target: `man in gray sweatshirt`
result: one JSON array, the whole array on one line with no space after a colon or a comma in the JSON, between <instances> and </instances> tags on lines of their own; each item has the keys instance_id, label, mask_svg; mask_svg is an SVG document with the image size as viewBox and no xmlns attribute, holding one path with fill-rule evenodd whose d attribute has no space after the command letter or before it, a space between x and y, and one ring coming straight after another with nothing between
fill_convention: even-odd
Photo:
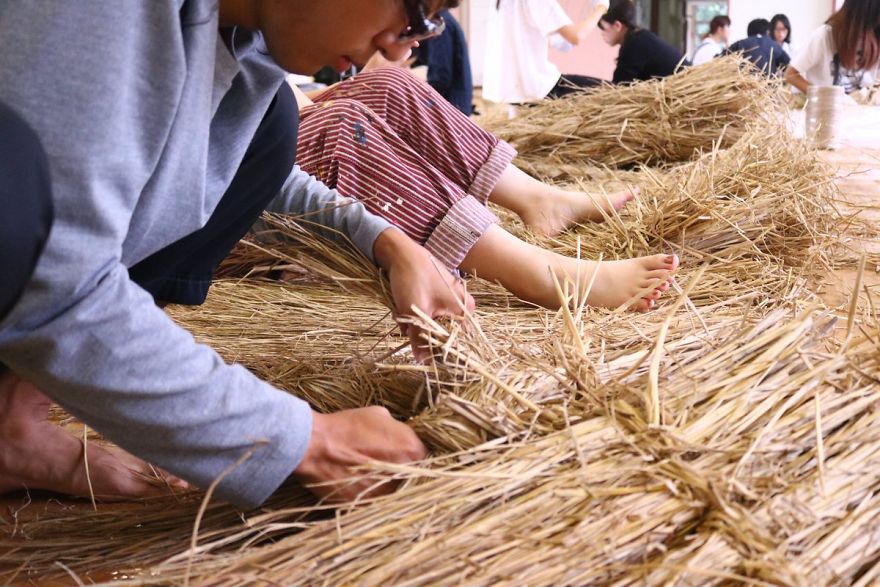
<instances>
[{"instance_id":1,"label":"man in gray sweatshirt","mask_svg":"<svg viewBox=\"0 0 880 587\"><path fill-rule=\"evenodd\" d=\"M379 407L317 415L303 402L261 381L240 366L225 364L212 349L198 344L166 316L155 302L201 303L207 293L213 269L263 209L308 215L331 234L341 233L388 272L397 310L405 315L414 304L433 315L456 313L471 302L452 275L438 270L425 250L359 204L343 198L293 165L298 109L284 82L286 71L308 73L328 64L340 69L363 64L377 49L393 60L403 57L417 39L435 33L440 23L424 16L456 2L437 0L92 0L88 2L0 0L0 153L17 153L0 161L0 487L0 492L40 488L78 495L88 494L81 442L46 421L50 398L129 452L89 448L90 481L96 494L138 496L154 491L141 475L149 462L203 488L219 477L218 495L243 508L259 505L290 476L306 482L334 482L351 475L351 468L374 459L403 463L423 457L426 449L412 432ZM341 498L355 495L364 485L341 489Z\"/></svg>"}]
</instances>

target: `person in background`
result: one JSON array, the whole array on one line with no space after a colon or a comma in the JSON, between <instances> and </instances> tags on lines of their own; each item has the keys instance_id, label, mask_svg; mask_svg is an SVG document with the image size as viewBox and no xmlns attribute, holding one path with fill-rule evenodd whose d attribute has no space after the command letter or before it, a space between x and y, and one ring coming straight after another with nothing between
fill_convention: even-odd
<instances>
[{"instance_id":1,"label":"person in background","mask_svg":"<svg viewBox=\"0 0 880 587\"><path fill-rule=\"evenodd\" d=\"M468 117L473 113L473 87L468 48L464 33L458 22L447 9L438 13L446 24L446 28L440 36L420 43L414 65L427 65L427 82L445 99Z\"/></svg>"},{"instance_id":2,"label":"person in background","mask_svg":"<svg viewBox=\"0 0 880 587\"><path fill-rule=\"evenodd\" d=\"M724 51L729 41L729 29L731 22L728 16L724 15L720 15L714 17L710 22L710 28L709 32L695 49L692 60L692 65L698 65L709 61Z\"/></svg>"},{"instance_id":3,"label":"person in background","mask_svg":"<svg viewBox=\"0 0 880 587\"><path fill-rule=\"evenodd\" d=\"M767 76L779 76L790 61L790 57L777 43L770 38L769 33L770 23L765 19L755 19L748 24L747 31L747 38L739 40L731 45L727 52L732 53L738 52L751 61L756 68Z\"/></svg>"},{"instance_id":4,"label":"person in background","mask_svg":"<svg viewBox=\"0 0 880 587\"><path fill-rule=\"evenodd\" d=\"M791 25L788 17L784 14L776 14L771 19L769 25L769 36L791 57L793 57L791 42Z\"/></svg>"},{"instance_id":5,"label":"person in background","mask_svg":"<svg viewBox=\"0 0 880 587\"><path fill-rule=\"evenodd\" d=\"M636 25L636 8L632 0L613 0L609 9L600 19L599 27L602 31L603 40L610 46L620 46L617 64L613 77L613 83L617 84L663 77L673 74L681 64L689 64L680 51L650 31Z\"/></svg>"},{"instance_id":6,"label":"person in background","mask_svg":"<svg viewBox=\"0 0 880 587\"><path fill-rule=\"evenodd\" d=\"M841 9L830 18L827 23L814 32L786 72L784 79L804 93L810 85L827 86L835 85L844 87L847 95L860 88L870 88L880 77L880 6L880 0L846 0Z\"/></svg>"},{"instance_id":7,"label":"person in background","mask_svg":"<svg viewBox=\"0 0 880 587\"><path fill-rule=\"evenodd\" d=\"M486 50L483 85L483 98L494 102L516 104L532 102L546 98L560 97L581 88L599 85L601 80L586 76L561 73L549 58L550 43L579 45L596 26L599 19L608 8L608 0L597 0L588 16L574 23L557 0L496 0L495 10L491 11Z\"/></svg>"}]
</instances>

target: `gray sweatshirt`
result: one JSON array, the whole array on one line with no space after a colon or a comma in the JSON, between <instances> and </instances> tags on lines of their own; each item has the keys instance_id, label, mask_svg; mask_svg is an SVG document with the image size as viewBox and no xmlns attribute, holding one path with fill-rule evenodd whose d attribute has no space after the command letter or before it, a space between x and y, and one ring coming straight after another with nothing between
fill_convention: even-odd
<instances>
[{"instance_id":1,"label":"gray sweatshirt","mask_svg":"<svg viewBox=\"0 0 880 587\"><path fill-rule=\"evenodd\" d=\"M21 301L0 325L0 360L85 422L127 450L204 488L252 449L252 456L228 474L217 488L218 495L244 508L259 505L292 473L305 452L311 432L311 413L307 404L259 380L241 366L226 364L214 351L174 324L147 293L128 279L127 268L206 224L237 168L285 73L269 58L260 35L238 30L229 49L219 37L217 0L39 0L0 0L0 98L18 112L38 133L49 156L56 218L47 246ZM272 208L293 213L313 213L310 218L349 237L369 256L376 238L389 225L357 204L340 207L341 196L295 167Z\"/></svg>"}]
</instances>

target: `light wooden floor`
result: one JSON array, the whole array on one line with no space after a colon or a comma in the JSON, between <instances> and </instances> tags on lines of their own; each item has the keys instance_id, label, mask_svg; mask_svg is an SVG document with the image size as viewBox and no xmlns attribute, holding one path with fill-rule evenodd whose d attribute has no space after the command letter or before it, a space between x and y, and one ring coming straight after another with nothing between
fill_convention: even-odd
<instances>
[{"instance_id":1,"label":"light wooden floor","mask_svg":"<svg viewBox=\"0 0 880 587\"><path fill-rule=\"evenodd\" d=\"M858 212L861 217L871 220L880 228L880 106L849 107L845 114L841 135L843 148L833 151L822 151L819 156L837 168L838 182L843 200L849 204L849 211ZM829 276L824 294L826 303L836 306L851 295L856 274L856 270L840 270ZM880 265L875 263L866 268L864 283L870 290L876 301L880 303ZM859 243L868 252L880 255L880 240ZM799 124L798 131L802 128L802 115L795 112L794 117Z\"/></svg>"}]
</instances>

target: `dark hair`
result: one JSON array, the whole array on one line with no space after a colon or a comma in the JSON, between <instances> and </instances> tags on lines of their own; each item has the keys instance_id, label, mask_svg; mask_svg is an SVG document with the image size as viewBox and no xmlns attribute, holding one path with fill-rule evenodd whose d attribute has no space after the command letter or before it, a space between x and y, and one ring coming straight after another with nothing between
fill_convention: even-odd
<instances>
[{"instance_id":1,"label":"dark hair","mask_svg":"<svg viewBox=\"0 0 880 587\"><path fill-rule=\"evenodd\" d=\"M750 22L747 27L747 36L751 37L759 35L764 36L768 35L770 24L766 19L760 18L759 19L755 19Z\"/></svg>"},{"instance_id":2,"label":"dark hair","mask_svg":"<svg viewBox=\"0 0 880 587\"><path fill-rule=\"evenodd\" d=\"M791 43L791 25L788 17L784 14L777 14L772 17L769 26L769 34L775 42L775 31L777 23L782 23L785 27L787 31L786 38L781 42L786 43Z\"/></svg>"},{"instance_id":3,"label":"dark hair","mask_svg":"<svg viewBox=\"0 0 880 587\"><path fill-rule=\"evenodd\" d=\"M729 17L725 15L720 15L714 17L710 22L709 35L714 34L720 29L731 25L731 21Z\"/></svg>"},{"instance_id":4,"label":"dark hair","mask_svg":"<svg viewBox=\"0 0 880 587\"><path fill-rule=\"evenodd\" d=\"M833 43L841 64L848 69L873 69L880 60L880 0L846 0L842 8L827 21L831 28Z\"/></svg>"},{"instance_id":5,"label":"dark hair","mask_svg":"<svg viewBox=\"0 0 880 587\"><path fill-rule=\"evenodd\" d=\"M636 8L632 0L612 0L609 9L600 19L610 24L616 21L619 22L628 28L629 33L639 28L636 21Z\"/></svg>"}]
</instances>

